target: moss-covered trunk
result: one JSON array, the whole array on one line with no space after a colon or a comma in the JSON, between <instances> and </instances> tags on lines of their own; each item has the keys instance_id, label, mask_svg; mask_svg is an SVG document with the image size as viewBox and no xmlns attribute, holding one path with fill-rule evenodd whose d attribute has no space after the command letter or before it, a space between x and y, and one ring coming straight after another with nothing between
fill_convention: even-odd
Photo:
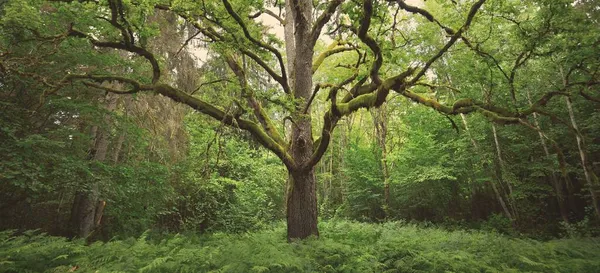
<instances>
[{"instance_id":1,"label":"moss-covered trunk","mask_svg":"<svg viewBox=\"0 0 600 273\"><path fill-rule=\"evenodd\" d=\"M311 38L312 14L312 2L305 0L298 3L291 3L287 9L291 12L286 19L294 22L293 27L290 25L286 27L286 43L295 45L287 47L287 54L291 61L288 65L291 73L290 79L293 89L293 96L296 101L295 111L292 115L294 122L292 127L290 153L296 166L288 167L290 175L287 197L287 212L288 240L301 239L314 235L318 237L317 222L317 211L316 180L313 167L308 164L313 154L314 148L314 142L312 132L311 108L307 105L312 94L313 81L312 76L312 66L314 50L310 42Z\"/></svg>"}]
</instances>

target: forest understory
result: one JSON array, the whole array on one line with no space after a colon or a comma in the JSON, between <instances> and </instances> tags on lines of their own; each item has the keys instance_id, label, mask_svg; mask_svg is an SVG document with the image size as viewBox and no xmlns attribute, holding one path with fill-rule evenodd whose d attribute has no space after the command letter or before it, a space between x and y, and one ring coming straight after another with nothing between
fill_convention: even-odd
<instances>
[{"instance_id":1,"label":"forest understory","mask_svg":"<svg viewBox=\"0 0 600 273\"><path fill-rule=\"evenodd\" d=\"M203 235L191 233L165 235L147 232L138 237L86 244L83 240L70 241L62 237L53 237L34 232L11 236L9 232L0 233L0 263L0 271L5 272L358 272L572 272L597 272L600 267L600 240L595 238L540 241L503 235L493 232L481 231L449 230L401 222L388 222L381 224L351 222L344 220L322 221L319 226L322 237L287 243L285 224L279 223L254 232L239 234L219 232Z\"/></svg>"}]
</instances>

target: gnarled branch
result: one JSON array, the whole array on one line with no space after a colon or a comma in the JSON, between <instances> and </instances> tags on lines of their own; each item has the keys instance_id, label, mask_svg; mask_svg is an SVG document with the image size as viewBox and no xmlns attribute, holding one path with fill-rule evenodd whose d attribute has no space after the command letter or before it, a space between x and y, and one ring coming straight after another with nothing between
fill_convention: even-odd
<instances>
[{"instance_id":1,"label":"gnarled branch","mask_svg":"<svg viewBox=\"0 0 600 273\"><path fill-rule=\"evenodd\" d=\"M344 0L332 0L327 7L323 12L318 18L314 24L311 33L310 38L311 36L310 45L314 46L319 37L324 26L331 18L331 17L335 12L338 6L344 2Z\"/></svg>"},{"instance_id":2,"label":"gnarled branch","mask_svg":"<svg viewBox=\"0 0 600 273\"><path fill-rule=\"evenodd\" d=\"M141 47L132 44L128 44L125 42L110 42L100 41L96 39L89 35L75 29L71 28L69 31L69 36L75 37L84 38L88 39L93 45L99 47L108 48L119 49L131 52L143 57L149 61L152 67L153 74L152 79L153 84L157 83L160 78L161 73L159 64L157 60L152 53Z\"/></svg>"}]
</instances>

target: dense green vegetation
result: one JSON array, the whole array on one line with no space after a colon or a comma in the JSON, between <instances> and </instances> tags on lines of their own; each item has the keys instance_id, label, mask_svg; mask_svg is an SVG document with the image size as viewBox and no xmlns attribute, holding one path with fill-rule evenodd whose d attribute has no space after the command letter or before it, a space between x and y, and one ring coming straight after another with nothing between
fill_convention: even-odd
<instances>
[{"instance_id":1,"label":"dense green vegetation","mask_svg":"<svg viewBox=\"0 0 600 273\"><path fill-rule=\"evenodd\" d=\"M218 1L108 0L0 0L0 272L116 272L594 272L600 268L600 25L599 0L315 1L222 0Z\"/></svg>"},{"instance_id":2,"label":"dense green vegetation","mask_svg":"<svg viewBox=\"0 0 600 273\"><path fill-rule=\"evenodd\" d=\"M50 237L32 231L12 238L8 232L0 233L0 272L66 272L73 269L77 272L466 272L596 272L600 265L600 242L596 239L565 239L542 242L526 239L516 239L493 233L474 231L448 231L397 222L390 222L383 224L370 224L342 221L331 221L320 223L321 239L311 239L290 244L286 242L285 226L281 224L257 232L235 235L220 232L202 236L188 234L163 236L147 233L138 238L97 242L86 247L81 240L69 241L60 237Z\"/></svg>"}]
</instances>

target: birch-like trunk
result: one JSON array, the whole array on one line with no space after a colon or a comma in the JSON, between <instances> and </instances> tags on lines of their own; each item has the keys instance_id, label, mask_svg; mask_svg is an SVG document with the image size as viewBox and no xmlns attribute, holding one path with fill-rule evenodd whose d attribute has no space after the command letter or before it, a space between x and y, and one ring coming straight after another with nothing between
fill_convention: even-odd
<instances>
[{"instance_id":1,"label":"birch-like trunk","mask_svg":"<svg viewBox=\"0 0 600 273\"><path fill-rule=\"evenodd\" d=\"M585 179L587 183L590 193L592 201L592 205L596 213L596 215L600 220L600 205L598 201L599 199L596 190L599 186L598 178L593 172L588 163L587 156L585 149L585 144L577 125L572 106L572 103L569 97L566 97L565 99L572 127L575 131L576 140L580 157L582 167Z\"/></svg>"},{"instance_id":2,"label":"birch-like trunk","mask_svg":"<svg viewBox=\"0 0 600 273\"><path fill-rule=\"evenodd\" d=\"M493 180L489 182L492 188L497 199L501 206L506 217L513 221L514 219L512 214L496 184ZM464 114L460 114L461 119L466 131L469 138L476 152L483 156L483 154L480 149L478 143L472 135L469 128L467 119ZM493 130L496 142L497 140L495 132L495 127L493 127L494 131ZM500 180L499 181L501 184Z\"/></svg>"},{"instance_id":3,"label":"birch-like trunk","mask_svg":"<svg viewBox=\"0 0 600 273\"><path fill-rule=\"evenodd\" d=\"M551 181L554 189L560 214L563 221L569 223L568 212L566 205L561 182L553 171L551 171L550 174ZM550 154L548 146L546 142L546 137L541 129L540 123L539 122L537 113L533 113L533 117L534 125L537 130L540 141L546 158L550 158ZM531 105L533 104L530 96L529 90L526 94L529 104Z\"/></svg>"},{"instance_id":4,"label":"birch-like trunk","mask_svg":"<svg viewBox=\"0 0 600 273\"><path fill-rule=\"evenodd\" d=\"M512 185L508 182L504 180L504 176L505 164L502 153L501 147L499 141L496 127L494 123L492 123L492 129L494 140L497 156L498 164L496 167L496 172L498 180L500 185L506 184L508 189L507 200L508 206L512 212L511 214L512 216L511 220L516 220L517 216L517 211L515 203L513 196L513 190Z\"/></svg>"}]
</instances>

